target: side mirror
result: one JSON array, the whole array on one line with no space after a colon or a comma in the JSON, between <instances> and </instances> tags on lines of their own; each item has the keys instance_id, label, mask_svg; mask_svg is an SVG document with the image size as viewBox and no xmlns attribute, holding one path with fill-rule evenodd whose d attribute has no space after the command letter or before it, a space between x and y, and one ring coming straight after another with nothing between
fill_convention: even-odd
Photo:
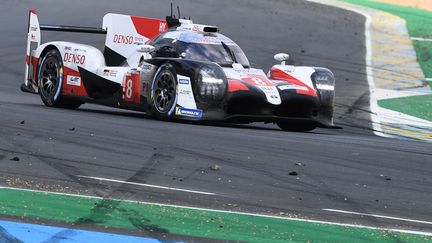
<instances>
[{"instance_id":1,"label":"side mirror","mask_svg":"<svg viewBox=\"0 0 432 243\"><path fill-rule=\"evenodd\" d=\"M136 52L145 53L149 53L153 51L154 51L155 47L151 45L141 45L139 46L138 46L136 50L138 51Z\"/></svg>"},{"instance_id":2,"label":"side mirror","mask_svg":"<svg viewBox=\"0 0 432 243\"><path fill-rule=\"evenodd\" d=\"M289 54L283 53L279 53L275 55L274 54L274 59L279 62L281 62L281 65L285 65L286 61L289 60Z\"/></svg>"}]
</instances>

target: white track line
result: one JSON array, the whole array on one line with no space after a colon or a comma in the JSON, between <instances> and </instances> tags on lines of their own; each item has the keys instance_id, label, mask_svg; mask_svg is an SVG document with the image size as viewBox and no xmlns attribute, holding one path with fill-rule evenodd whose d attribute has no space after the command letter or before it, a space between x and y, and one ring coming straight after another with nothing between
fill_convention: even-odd
<instances>
[{"instance_id":1,"label":"white track line","mask_svg":"<svg viewBox=\"0 0 432 243\"><path fill-rule=\"evenodd\" d=\"M374 214L362 213L350 211L341 210L333 209L321 209L325 211L335 212L339 213L356 215L373 217L378 218L395 220L402 221L410 222L414 223L427 224L432 225L432 222L428 221L416 220L412 219L404 218L389 216L380 215Z\"/></svg>"},{"instance_id":2,"label":"white track line","mask_svg":"<svg viewBox=\"0 0 432 243\"><path fill-rule=\"evenodd\" d=\"M132 185L146 187L162 189L168 190L185 192L192 193L207 195L218 195L215 193L200 191L171 187L148 184L133 182L124 181L113 179L98 177L86 176L80 175L76 175L76 177L83 178L91 179L95 180L112 182Z\"/></svg>"},{"instance_id":3,"label":"white track line","mask_svg":"<svg viewBox=\"0 0 432 243\"><path fill-rule=\"evenodd\" d=\"M195 210L199 211L208 212L213 212L230 214L250 216L257 217L277 219L292 221L296 221L303 222L320 224L333 225L345 227L349 227L365 229L403 233L419 235L426 236L432 236L432 232L427 232L408 230L387 228L383 228L360 225L348 224L332 222L325 221L304 219L298 218L293 218L259 214L242 212L203 208L177 205L158 203L146 202L142 201L130 200L125 200L113 198L105 198L96 196L82 195L73 194L67 193L53 192L21 188L17 188L0 186L0 190L3 189L41 193L75 197L80 198L85 198L101 200L105 200L107 199L115 201L131 203L136 203L144 205L151 205L155 206L175 208Z\"/></svg>"},{"instance_id":4,"label":"white track line","mask_svg":"<svg viewBox=\"0 0 432 243\"><path fill-rule=\"evenodd\" d=\"M427 38L415 37L410 37L411 40L419 41L432 42L432 39Z\"/></svg>"},{"instance_id":5,"label":"white track line","mask_svg":"<svg viewBox=\"0 0 432 243\"><path fill-rule=\"evenodd\" d=\"M370 94L370 98L371 120L374 134L378 136L387 137L389 135L384 134L381 126L381 119L377 115L378 107L377 100L375 99L373 91L375 87L373 72L372 61L372 39L370 31L371 26L372 22L372 18L369 13L356 8L345 5L340 2L332 2L325 0L307 0L305 1L313 2L338 8L347 10L361 15L365 17L365 29L364 33L365 37L366 52L365 56L366 62L366 70L367 80L369 88Z\"/></svg>"}]
</instances>

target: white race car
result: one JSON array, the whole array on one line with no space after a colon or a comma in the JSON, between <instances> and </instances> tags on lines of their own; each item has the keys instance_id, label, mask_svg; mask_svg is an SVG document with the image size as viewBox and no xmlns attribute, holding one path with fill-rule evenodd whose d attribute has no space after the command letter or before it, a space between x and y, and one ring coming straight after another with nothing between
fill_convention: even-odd
<instances>
[{"instance_id":1,"label":"white race car","mask_svg":"<svg viewBox=\"0 0 432 243\"><path fill-rule=\"evenodd\" d=\"M331 71L325 68L285 65L289 55L281 53L275 55L275 59L281 63L272 67L267 74L263 70L252 68L246 56L238 45L227 37L219 33L217 27L213 26L194 24L191 20L179 19L169 16L164 20L108 13L104 16L102 28L96 28L52 25L40 25L35 10L29 12L29 21L25 81L21 87L23 91L39 94L45 105L54 107L75 108L86 102L96 103L121 108L145 111L160 119L220 120L239 123L260 122L275 122L282 130L299 131L307 131L319 127L332 127L334 100L334 76ZM43 31L64 31L106 35L104 51L88 45L64 41L55 41L41 44L41 33Z\"/></svg>"}]
</instances>

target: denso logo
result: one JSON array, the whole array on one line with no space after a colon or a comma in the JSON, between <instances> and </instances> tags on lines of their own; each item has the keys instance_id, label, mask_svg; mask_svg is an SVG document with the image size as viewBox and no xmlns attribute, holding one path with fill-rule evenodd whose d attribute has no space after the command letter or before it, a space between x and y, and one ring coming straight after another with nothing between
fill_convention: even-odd
<instances>
[{"instance_id":1,"label":"denso logo","mask_svg":"<svg viewBox=\"0 0 432 243\"><path fill-rule=\"evenodd\" d=\"M121 35L115 34L113 40L114 43L127 44L132 44L134 40L134 37L132 36L125 35Z\"/></svg>"},{"instance_id":2,"label":"denso logo","mask_svg":"<svg viewBox=\"0 0 432 243\"><path fill-rule=\"evenodd\" d=\"M86 59L85 55L82 55L70 53L66 52L63 60L66 62L77 64L84 64Z\"/></svg>"}]
</instances>

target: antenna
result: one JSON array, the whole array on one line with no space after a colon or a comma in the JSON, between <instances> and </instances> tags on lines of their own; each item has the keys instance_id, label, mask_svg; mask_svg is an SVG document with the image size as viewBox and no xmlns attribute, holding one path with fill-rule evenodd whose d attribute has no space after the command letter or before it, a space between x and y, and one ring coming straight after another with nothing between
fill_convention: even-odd
<instances>
[{"instance_id":1,"label":"antenna","mask_svg":"<svg viewBox=\"0 0 432 243\"><path fill-rule=\"evenodd\" d=\"M173 17L173 3L171 1L171 12L170 16Z\"/></svg>"},{"instance_id":2,"label":"antenna","mask_svg":"<svg viewBox=\"0 0 432 243\"><path fill-rule=\"evenodd\" d=\"M170 16L166 16L166 21L169 29L170 28L177 27L181 25L180 20L179 21L180 15L179 5L178 7L177 5L177 9L179 16L179 18L177 18L173 12L173 5L172 1L170 5L171 9Z\"/></svg>"},{"instance_id":3,"label":"antenna","mask_svg":"<svg viewBox=\"0 0 432 243\"><path fill-rule=\"evenodd\" d=\"M177 6L178 13L179 19L181 19L180 10L179 6Z\"/></svg>"}]
</instances>

